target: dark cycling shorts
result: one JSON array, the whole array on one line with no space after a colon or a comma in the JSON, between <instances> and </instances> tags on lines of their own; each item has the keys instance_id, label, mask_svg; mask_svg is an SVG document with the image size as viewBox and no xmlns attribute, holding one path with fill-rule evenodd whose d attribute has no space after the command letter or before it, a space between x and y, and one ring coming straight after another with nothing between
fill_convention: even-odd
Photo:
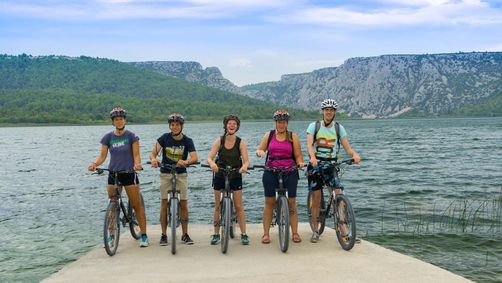
<instances>
[{"instance_id":1,"label":"dark cycling shorts","mask_svg":"<svg viewBox=\"0 0 502 283\"><path fill-rule=\"evenodd\" d=\"M265 197L276 197L276 190L279 186L278 173L267 170L265 170L262 179L264 190ZM298 170L293 171L288 173L283 173L283 186L287 189L288 197L292 198L296 197L297 187L299 177Z\"/></svg>"},{"instance_id":2,"label":"dark cycling shorts","mask_svg":"<svg viewBox=\"0 0 502 283\"><path fill-rule=\"evenodd\" d=\"M135 185L139 184L139 180L136 173L121 173L123 174L119 174L118 177L119 187L120 185L124 186ZM110 185L114 185L114 176L110 173L108 177L108 184Z\"/></svg>"},{"instance_id":3,"label":"dark cycling shorts","mask_svg":"<svg viewBox=\"0 0 502 283\"><path fill-rule=\"evenodd\" d=\"M323 187L325 185L332 188L339 188L341 185L341 181L333 179L333 172L334 168L332 167L326 168L314 167L310 164L307 168L308 176L308 185L309 191L314 191L321 190Z\"/></svg>"},{"instance_id":4,"label":"dark cycling shorts","mask_svg":"<svg viewBox=\"0 0 502 283\"><path fill-rule=\"evenodd\" d=\"M230 178L230 188L233 192L234 191L242 190L242 176L239 174L240 175L233 178ZM221 190L225 188L225 181L224 177L221 177L216 175L213 179L213 189L216 190Z\"/></svg>"}]
</instances>

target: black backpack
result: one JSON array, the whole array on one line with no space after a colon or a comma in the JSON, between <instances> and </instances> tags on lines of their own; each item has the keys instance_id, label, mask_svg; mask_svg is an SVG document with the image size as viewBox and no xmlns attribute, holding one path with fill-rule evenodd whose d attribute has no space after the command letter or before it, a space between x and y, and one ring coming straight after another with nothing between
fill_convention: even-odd
<instances>
[{"instance_id":1,"label":"black backpack","mask_svg":"<svg viewBox=\"0 0 502 283\"><path fill-rule=\"evenodd\" d=\"M336 149L337 157L340 149L340 126L338 122L335 122L335 127L337 142L337 151ZM316 141L316 136L321 126L321 122L318 120L315 125L315 130L313 136L314 137L312 146L313 145L314 145Z\"/></svg>"}]
</instances>

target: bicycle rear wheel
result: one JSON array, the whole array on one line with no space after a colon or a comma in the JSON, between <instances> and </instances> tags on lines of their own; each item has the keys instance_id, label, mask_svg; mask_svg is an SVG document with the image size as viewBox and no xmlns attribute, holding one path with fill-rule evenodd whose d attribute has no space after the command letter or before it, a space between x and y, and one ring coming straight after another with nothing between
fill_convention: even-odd
<instances>
[{"instance_id":1,"label":"bicycle rear wheel","mask_svg":"<svg viewBox=\"0 0 502 283\"><path fill-rule=\"evenodd\" d=\"M173 255L176 254L176 231L178 219L179 215L178 216L179 210L179 202L177 198L171 198L169 201L169 221L171 232L171 252Z\"/></svg>"},{"instance_id":2,"label":"bicycle rear wheel","mask_svg":"<svg viewBox=\"0 0 502 283\"><path fill-rule=\"evenodd\" d=\"M336 203L333 207L334 222L336 234L339 242L342 248L347 251L353 248L356 241L356 223L354 214L353 209L349 200L345 195L340 194L335 197Z\"/></svg>"},{"instance_id":3,"label":"bicycle rear wheel","mask_svg":"<svg viewBox=\"0 0 502 283\"><path fill-rule=\"evenodd\" d=\"M226 197L224 199L223 197L222 208L222 223L221 230L222 234L221 245L221 251L224 255L226 253L228 249L228 245L230 237L231 221L232 203L230 198Z\"/></svg>"},{"instance_id":4,"label":"bicycle rear wheel","mask_svg":"<svg viewBox=\"0 0 502 283\"><path fill-rule=\"evenodd\" d=\"M129 221L129 226L132 237L137 240L141 237L141 232L137 218L136 211L134 210L132 205L130 201L128 201L128 207L127 209ZM144 201L142 196L140 192L141 203L144 209Z\"/></svg>"},{"instance_id":5,"label":"bicycle rear wheel","mask_svg":"<svg viewBox=\"0 0 502 283\"><path fill-rule=\"evenodd\" d=\"M323 233L325 226L325 222L326 216L324 215L326 210L326 206L324 200L324 195L322 191L321 190L320 210L319 215L317 219L318 225L318 233L321 234ZM315 230L312 221L312 214L311 210L312 208L312 204L313 192L309 191L307 199L307 206L308 212L309 222L312 232L316 231Z\"/></svg>"},{"instance_id":6,"label":"bicycle rear wheel","mask_svg":"<svg viewBox=\"0 0 502 283\"><path fill-rule=\"evenodd\" d=\"M289 225L290 227L289 218L289 209L288 200L286 196L279 196L278 204L277 209L277 221L279 232L279 242L280 248L282 252L286 252L288 250L289 242Z\"/></svg>"},{"instance_id":7,"label":"bicycle rear wheel","mask_svg":"<svg viewBox=\"0 0 502 283\"><path fill-rule=\"evenodd\" d=\"M118 247L120 234L120 223L119 219L120 213L120 209L117 201L110 201L105 215L104 227L104 231L103 236L105 249L108 255L111 256L115 255Z\"/></svg>"}]
</instances>

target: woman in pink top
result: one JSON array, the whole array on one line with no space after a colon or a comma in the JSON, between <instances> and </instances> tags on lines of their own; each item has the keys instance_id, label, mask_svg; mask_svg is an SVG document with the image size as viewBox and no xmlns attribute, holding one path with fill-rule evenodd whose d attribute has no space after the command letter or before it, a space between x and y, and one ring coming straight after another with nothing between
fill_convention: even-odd
<instances>
[{"instance_id":1,"label":"woman in pink top","mask_svg":"<svg viewBox=\"0 0 502 283\"><path fill-rule=\"evenodd\" d=\"M293 235L292 240L296 243L301 242L301 238L298 232L298 220L296 202L296 194L299 175L295 165L301 168L304 166L299 139L297 134L287 130L289 115L287 111L280 109L274 113L275 126L275 130L270 131L265 134L256 152L257 157L263 157L267 155L266 164L267 167L292 167L291 171L284 174L284 186L288 191L288 200L290 211L290 223ZM269 233L276 196L275 190L278 186L278 174L269 170L265 170L263 174L263 182L265 198L265 205L263 213L263 227L264 231L261 242L265 244L271 243ZM264 152L268 151L268 155Z\"/></svg>"}]
</instances>

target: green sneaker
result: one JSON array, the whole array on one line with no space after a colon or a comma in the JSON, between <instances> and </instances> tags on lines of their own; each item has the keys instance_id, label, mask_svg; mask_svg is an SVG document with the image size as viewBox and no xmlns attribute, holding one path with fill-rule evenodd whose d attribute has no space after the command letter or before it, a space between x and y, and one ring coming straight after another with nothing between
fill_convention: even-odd
<instances>
[{"instance_id":1,"label":"green sneaker","mask_svg":"<svg viewBox=\"0 0 502 283\"><path fill-rule=\"evenodd\" d=\"M219 243L220 241L220 235L218 234L213 234L211 240L211 245L215 245Z\"/></svg>"},{"instance_id":2,"label":"green sneaker","mask_svg":"<svg viewBox=\"0 0 502 283\"><path fill-rule=\"evenodd\" d=\"M248 235L246 234L241 234L241 243L244 245L248 245L249 243Z\"/></svg>"}]
</instances>

